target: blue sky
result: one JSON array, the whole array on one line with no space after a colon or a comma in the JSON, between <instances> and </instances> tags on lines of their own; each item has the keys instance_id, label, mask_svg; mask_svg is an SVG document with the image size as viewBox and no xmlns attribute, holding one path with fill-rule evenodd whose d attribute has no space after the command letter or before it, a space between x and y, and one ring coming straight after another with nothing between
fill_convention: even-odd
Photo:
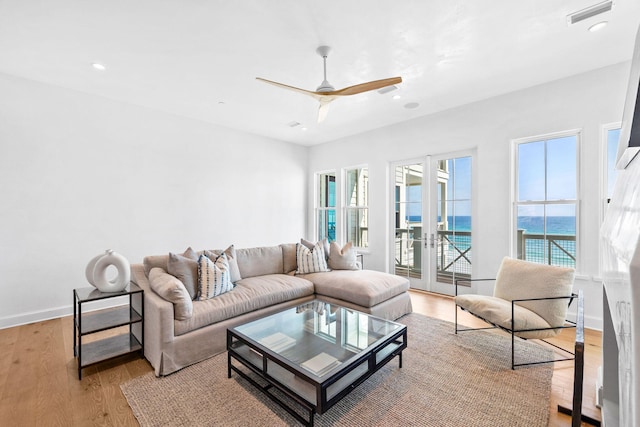
<instances>
[{"instance_id":1,"label":"blue sky","mask_svg":"<svg viewBox=\"0 0 640 427\"><path fill-rule=\"evenodd\" d=\"M576 172L577 136L569 136L554 139L518 144L518 201L536 201L573 200L577 198ZM572 204L547 206L546 216L575 216L575 206ZM518 210L518 216L541 216L543 211L542 205L533 205L531 206L520 206Z\"/></svg>"}]
</instances>

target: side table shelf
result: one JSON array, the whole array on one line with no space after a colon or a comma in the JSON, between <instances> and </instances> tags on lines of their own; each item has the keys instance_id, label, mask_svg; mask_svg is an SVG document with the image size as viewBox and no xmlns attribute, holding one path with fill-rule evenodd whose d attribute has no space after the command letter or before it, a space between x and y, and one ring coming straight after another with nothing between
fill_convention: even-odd
<instances>
[{"instance_id":1,"label":"side table shelf","mask_svg":"<svg viewBox=\"0 0 640 427\"><path fill-rule=\"evenodd\" d=\"M144 356L144 291L134 283L130 283L122 292L104 293L92 287L74 289L74 355L77 359L78 367L78 378L81 379L82 369L90 365L112 358L138 351ZM106 308L88 312L82 312L85 304L101 300L128 296L128 304L112 308ZM83 343L84 336L128 325L128 331L112 336L97 339L87 343Z\"/></svg>"}]
</instances>

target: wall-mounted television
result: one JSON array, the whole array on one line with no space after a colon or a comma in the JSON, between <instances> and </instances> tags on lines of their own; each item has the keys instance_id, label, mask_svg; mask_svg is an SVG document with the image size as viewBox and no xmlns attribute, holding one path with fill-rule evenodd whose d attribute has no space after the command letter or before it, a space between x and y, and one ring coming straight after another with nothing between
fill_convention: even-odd
<instances>
[{"instance_id":1,"label":"wall-mounted television","mask_svg":"<svg viewBox=\"0 0 640 427\"><path fill-rule=\"evenodd\" d=\"M631 63L631 70L626 95L626 99L623 112L623 117L617 156L618 160L617 165L617 169L624 169L637 155L640 150L640 45L640 27L635 40L635 47Z\"/></svg>"}]
</instances>

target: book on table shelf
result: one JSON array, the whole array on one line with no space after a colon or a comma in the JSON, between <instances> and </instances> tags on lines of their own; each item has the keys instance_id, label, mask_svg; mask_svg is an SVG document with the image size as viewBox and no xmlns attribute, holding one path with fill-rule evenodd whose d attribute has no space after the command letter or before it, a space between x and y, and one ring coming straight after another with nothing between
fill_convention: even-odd
<instances>
[{"instance_id":1,"label":"book on table shelf","mask_svg":"<svg viewBox=\"0 0 640 427\"><path fill-rule=\"evenodd\" d=\"M323 352L302 363L301 362L301 366L319 376L323 375L332 369L341 364L339 360L332 356Z\"/></svg>"},{"instance_id":2,"label":"book on table shelf","mask_svg":"<svg viewBox=\"0 0 640 427\"><path fill-rule=\"evenodd\" d=\"M259 342L271 350L275 352L281 352L288 349L292 347L296 344L296 340L281 332L278 332L261 339Z\"/></svg>"}]
</instances>

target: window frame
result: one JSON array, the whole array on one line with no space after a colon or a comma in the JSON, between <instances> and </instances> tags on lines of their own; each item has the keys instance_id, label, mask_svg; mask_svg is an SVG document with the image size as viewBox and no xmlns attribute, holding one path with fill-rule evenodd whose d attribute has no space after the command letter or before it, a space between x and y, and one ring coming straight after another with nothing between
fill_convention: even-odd
<instances>
[{"instance_id":1,"label":"window frame","mask_svg":"<svg viewBox=\"0 0 640 427\"><path fill-rule=\"evenodd\" d=\"M511 140L511 214L510 235L511 257L518 258L517 248L518 207L529 205L540 205L549 206L567 204L573 204L575 207L575 267L576 272L580 272L582 267L581 232L581 216L580 207L582 198L581 194L581 169L580 162L583 133L582 129L573 129L562 131L515 139ZM519 145L534 142L542 142L567 137L576 137L576 169L575 174L576 190L576 199L540 200L528 200L521 203L518 199L519 181L519 161L518 163ZM547 177L547 172L545 167L545 181ZM545 155L545 166L547 160Z\"/></svg>"},{"instance_id":2,"label":"window frame","mask_svg":"<svg viewBox=\"0 0 640 427\"><path fill-rule=\"evenodd\" d=\"M342 196L341 200L342 206L342 220L343 226L341 227L345 241L345 244L349 239L349 232L348 228L349 224L349 212L351 211L366 210L367 226L367 237L366 242L367 246L356 245L356 242L352 242L353 246L360 252L365 252L370 249L370 233L369 226L370 220L369 216L370 194L369 187L370 169L367 163L343 168L341 173L342 187ZM348 184L348 172L355 170L362 170L366 168L367 174L367 187L365 191L366 205L350 205L350 201L347 200L348 196L347 186Z\"/></svg>"},{"instance_id":3,"label":"window frame","mask_svg":"<svg viewBox=\"0 0 640 427\"><path fill-rule=\"evenodd\" d=\"M338 173L334 170L328 170L324 171L315 172L314 189L314 235L319 242L325 238L330 242L338 239L337 235L339 228L338 207L338 194L339 190L338 185ZM327 206L321 206L321 181L323 176L330 176L333 175L334 189L335 192L334 197L334 206L329 206L329 201L327 196ZM329 229L327 224L327 236L320 236L319 222L320 218L320 212L324 212L327 216L329 211L333 211L334 213L336 223L335 226L335 233L334 240L331 240L328 232Z\"/></svg>"}]
</instances>

